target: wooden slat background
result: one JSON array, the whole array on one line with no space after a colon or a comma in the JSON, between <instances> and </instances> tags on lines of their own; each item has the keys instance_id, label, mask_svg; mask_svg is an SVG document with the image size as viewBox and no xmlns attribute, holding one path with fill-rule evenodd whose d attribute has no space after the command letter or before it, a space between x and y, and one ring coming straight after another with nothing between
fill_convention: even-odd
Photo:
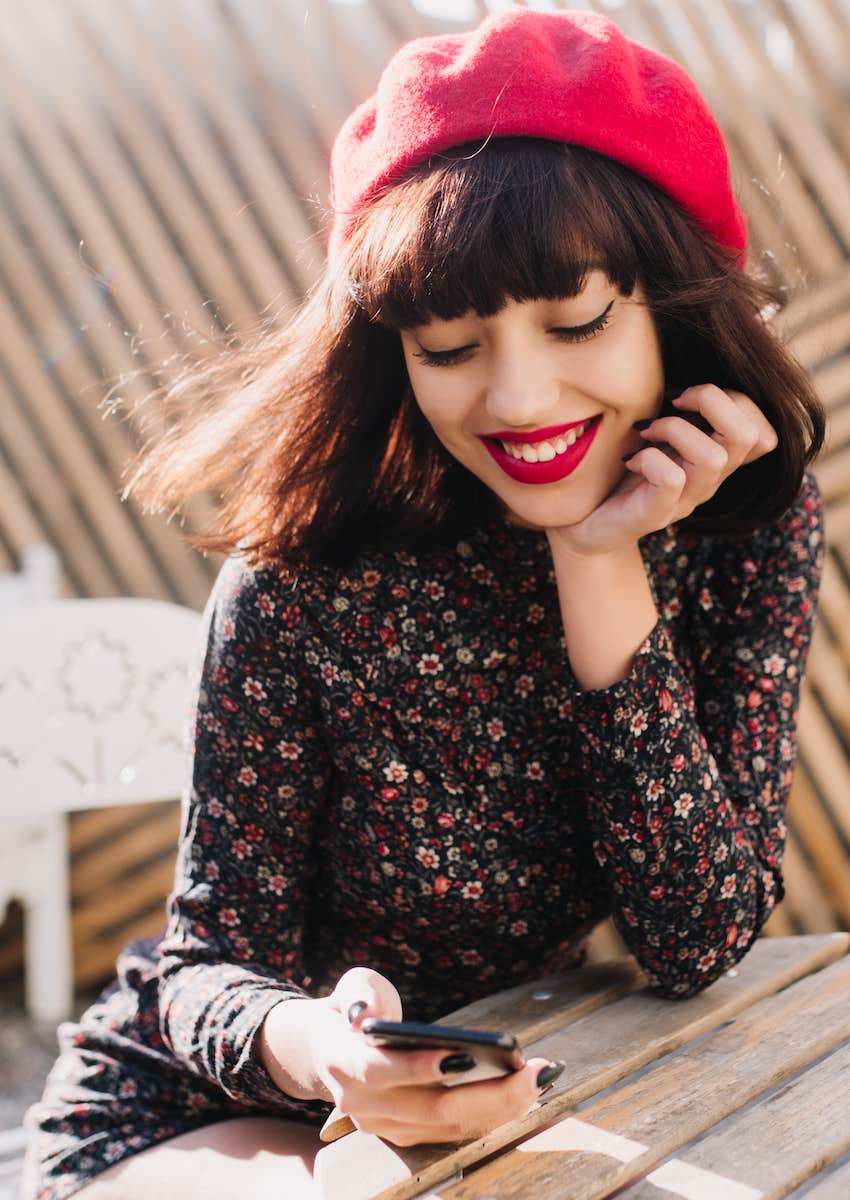
<instances>
[{"instance_id":1,"label":"wooden slat background","mask_svg":"<svg viewBox=\"0 0 850 1200\"><path fill-rule=\"evenodd\" d=\"M186 549L176 528L120 502L120 476L143 431L104 416L101 405L110 389L129 400L148 392L188 350L203 355L210 330L248 330L264 317L280 318L315 277L322 263L321 210L327 199L327 154L341 119L368 94L392 49L411 36L473 26L488 8L484 3L414 4L408 0L30 0L26 6L6 5L0 25L0 570L15 569L26 546L45 539L61 554L64 596L148 595L202 607L219 564ZM735 180L751 221L753 254L770 249L774 271L793 296L780 321L815 380L830 413L829 444L816 469L827 500L829 548L818 625L801 713L799 759L788 820L787 897L765 932L783 935L850 927L850 169L850 0L602 0L574 6L612 13L629 35L682 61L707 95L727 134ZM77 815L70 821L76 979L84 987L106 978L125 939L160 928L177 830L177 807L170 805ZM13 911L0 932L0 974L20 970L20 916ZM196 528L212 510L204 497L191 508L188 524ZM602 951L617 945L609 926L593 944Z\"/></svg>"}]
</instances>

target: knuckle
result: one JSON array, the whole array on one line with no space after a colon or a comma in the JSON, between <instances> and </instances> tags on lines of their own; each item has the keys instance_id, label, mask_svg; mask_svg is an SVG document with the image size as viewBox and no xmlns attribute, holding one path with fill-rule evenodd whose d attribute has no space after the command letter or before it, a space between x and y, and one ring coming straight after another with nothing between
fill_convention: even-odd
<instances>
[{"instance_id":1,"label":"knuckle","mask_svg":"<svg viewBox=\"0 0 850 1200\"><path fill-rule=\"evenodd\" d=\"M713 442L713 448L710 452L711 464L714 468L719 470L724 468L728 464L729 458L729 454L726 448L717 442Z\"/></svg>"},{"instance_id":2,"label":"knuckle","mask_svg":"<svg viewBox=\"0 0 850 1200\"><path fill-rule=\"evenodd\" d=\"M739 428L741 441L750 449L756 447L760 441L760 432L756 425L750 422L743 422Z\"/></svg>"}]
</instances>

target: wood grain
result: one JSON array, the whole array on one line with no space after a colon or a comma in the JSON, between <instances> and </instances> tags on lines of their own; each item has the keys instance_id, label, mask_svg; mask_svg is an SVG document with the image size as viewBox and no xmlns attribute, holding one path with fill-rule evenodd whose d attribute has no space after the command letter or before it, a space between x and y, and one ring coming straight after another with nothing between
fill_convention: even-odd
<instances>
[{"instance_id":1,"label":"wood grain","mask_svg":"<svg viewBox=\"0 0 850 1200\"><path fill-rule=\"evenodd\" d=\"M563 1059L569 1066L539 1109L472 1142L438 1146L394 1147L357 1131L320 1150L315 1167L326 1200L408 1200L462 1168L466 1168L556 1119L646 1065L682 1047L813 972L824 983L822 968L846 957L850 935L841 933L814 937L759 940L732 977L727 975L700 994L686 1001L667 1001L642 993L630 994L566 1024L562 1030L528 1044L527 1054ZM849 957L842 969L850 976Z\"/></svg>"},{"instance_id":2,"label":"wood grain","mask_svg":"<svg viewBox=\"0 0 850 1200\"><path fill-rule=\"evenodd\" d=\"M617 1200L658 1200L658 1187L675 1191L678 1180L703 1176L729 1179L753 1189L764 1200L779 1200L850 1148L850 1044L844 1044L819 1063L803 1070L797 1078L766 1094L718 1129L648 1174L645 1180L623 1191Z\"/></svg>"},{"instance_id":3,"label":"wood grain","mask_svg":"<svg viewBox=\"0 0 850 1200\"><path fill-rule=\"evenodd\" d=\"M662 1160L771 1087L800 1071L850 1037L850 1006L846 1003L850 982L850 957L844 955L839 961L750 1006L740 1017L597 1101L590 1103L476 1170L470 1176L442 1193L443 1200L470 1200L486 1195L498 1200L516 1200L528 1196L553 1197L568 1170L571 1200L600 1200L658 1167ZM821 1092L819 1103L824 1107L830 1096Z\"/></svg>"}]
</instances>

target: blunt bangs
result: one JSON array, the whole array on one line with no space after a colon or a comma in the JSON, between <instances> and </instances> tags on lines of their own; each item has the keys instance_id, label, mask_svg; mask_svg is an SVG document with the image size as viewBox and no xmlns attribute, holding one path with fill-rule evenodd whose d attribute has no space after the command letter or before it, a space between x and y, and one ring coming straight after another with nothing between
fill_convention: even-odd
<instances>
[{"instance_id":1,"label":"blunt bangs","mask_svg":"<svg viewBox=\"0 0 850 1200\"><path fill-rule=\"evenodd\" d=\"M427 161L364 208L350 237L345 256L344 284L348 297L376 323L393 332L425 323L431 318L454 319L471 310L481 317L496 315L508 300L567 299L580 293L591 270L602 269L623 295L630 295L640 278L638 249L631 228L636 214L624 200L623 174L645 187L627 168L590 150L543 139L518 137L456 147Z\"/></svg>"}]
</instances>

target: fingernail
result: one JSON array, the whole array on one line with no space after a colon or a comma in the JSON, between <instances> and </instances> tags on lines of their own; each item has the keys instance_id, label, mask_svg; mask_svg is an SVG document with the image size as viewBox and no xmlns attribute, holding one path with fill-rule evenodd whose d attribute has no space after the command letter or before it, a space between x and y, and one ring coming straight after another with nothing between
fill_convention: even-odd
<instances>
[{"instance_id":1,"label":"fingernail","mask_svg":"<svg viewBox=\"0 0 850 1200\"><path fill-rule=\"evenodd\" d=\"M654 423L655 418L650 418L637 421L638 422L633 423L633 428L637 430L644 430Z\"/></svg>"},{"instance_id":2,"label":"fingernail","mask_svg":"<svg viewBox=\"0 0 850 1200\"><path fill-rule=\"evenodd\" d=\"M559 1061L541 1069L537 1077L536 1083L538 1088L542 1088L553 1083L562 1073L566 1065L563 1061Z\"/></svg>"},{"instance_id":3,"label":"fingernail","mask_svg":"<svg viewBox=\"0 0 850 1200\"><path fill-rule=\"evenodd\" d=\"M639 452L635 451L623 456L622 457L622 461L625 462L629 461L632 458Z\"/></svg>"},{"instance_id":4,"label":"fingernail","mask_svg":"<svg viewBox=\"0 0 850 1200\"><path fill-rule=\"evenodd\" d=\"M440 1069L442 1073L457 1073L470 1070L476 1065L474 1059L470 1056L466 1054L456 1054L445 1057L440 1063Z\"/></svg>"},{"instance_id":5,"label":"fingernail","mask_svg":"<svg viewBox=\"0 0 850 1200\"><path fill-rule=\"evenodd\" d=\"M349 1024L353 1024L354 1022L361 1013L365 1011L368 1006L366 1002L355 1002L349 1007L347 1015Z\"/></svg>"}]
</instances>

